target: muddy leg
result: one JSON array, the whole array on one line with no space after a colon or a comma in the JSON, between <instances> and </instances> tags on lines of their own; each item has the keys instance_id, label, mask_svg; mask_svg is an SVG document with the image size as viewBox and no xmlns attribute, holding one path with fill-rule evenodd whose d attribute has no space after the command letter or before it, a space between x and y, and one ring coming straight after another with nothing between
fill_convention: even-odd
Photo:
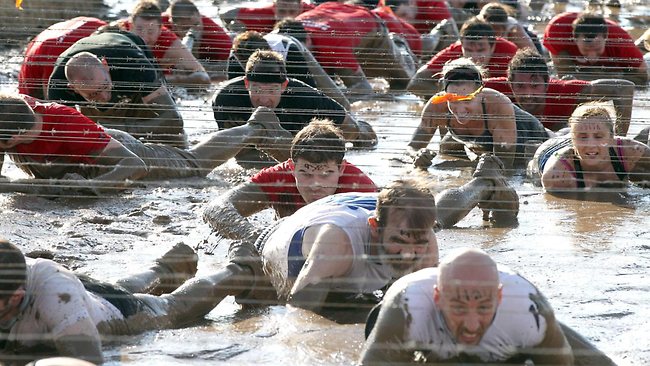
<instances>
[{"instance_id":1,"label":"muddy leg","mask_svg":"<svg viewBox=\"0 0 650 366\"><path fill-rule=\"evenodd\" d=\"M247 266L230 263L225 268L210 276L191 279L171 294L163 296L169 301L168 314L172 327L178 327L199 320L207 314L223 300L227 296L233 295L236 296L248 292L255 282L252 269Z\"/></svg>"},{"instance_id":2,"label":"muddy leg","mask_svg":"<svg viewBox=\"0 0 650 366\"><path fill-rule=\"evenodd\" d=\"M194 250L185 244L179 243L157 260L153 266L144 271L119 280L115 283L132 293L138 293L158 295L172 292L190 278L196 274L198 258Z\"/></svg>"},{"instance_id":3,"label":"muddy leg","mask_svg":"<svg viewBox=\"0 0 650 366\"><path fill-rule=\"evenodd\" d=\"M447 189L438 194L435 199L437 208L438 215L437 220L439 225L443 228L450 228L462 219L475 207L482 201L486 200L491 196L493 188L493 184L491 180L479 178L475 178L466 184L458 188Z\"/></svg>"}]
</instances>

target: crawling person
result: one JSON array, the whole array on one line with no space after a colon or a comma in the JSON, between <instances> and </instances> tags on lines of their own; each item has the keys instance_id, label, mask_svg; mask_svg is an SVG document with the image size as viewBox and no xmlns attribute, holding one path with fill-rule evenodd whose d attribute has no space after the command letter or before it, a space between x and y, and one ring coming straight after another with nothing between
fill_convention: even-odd
<instances>
[{"instance_id":1,"label":"crawling person","mask_svg":"<svg viewBox=\"0 0 650 366\"><path fill-rule=\"evenodd\" d=\"M245 218L271 206L279 218L289 216L305 205L332 194L348 192L376 192L377 188L374 182L359 168L345 160L345 140L340 131L330 120L312 120L312 122L297 133L292 142L291 149L291 158L272 167L265 168L250 178L248 182L241 184L216 198L208 204L202 216L218 234L230 239L255 239L259 234L262 228L257 228Z\"/></svg>"},{"instance_id":2,"label":"crawling person","mask_svg":"<svg viewBox=\"0 0 650 366\"><path fill-rule=\"evenodd\" d=\"M542 144L537 150L533 159L528 166L528 174L535 180L540 180L543 187L549 193L579 198L592 196L597 197L601 188L622 187L631 182L646 188L650 186L650 149L647 145L629 138L616 136L614 132L615 114L607 104L600 102L591 102L579 106L573 113L569 121L571 131L569 137L559 137Z\"/></svg>"},{"instance_id":3,"label":"crawling person","mask_svg":"<svg viewBox=\"0 0 650 366\"><path fill-rule=\"evenodd\" d=\"M403 277L390 287L380 307L373 311L366 327L367 338L360 355L360 365L372 365L428 363L451 365L505 364L562 365L588 365L615 366L611 360L576 333L558 322L551 307L541 292L524 278L506 267L499 266L483 251L476 249L464 249L456 252L443 259L438 268L428 268Z\"/></svg>"},{"instance_id":4,"label":"crawling person","mask_svg":"<svg viewBox=\"0 0 650 366\"><path fill-rule=\"evenodd\" d=\"M121 130L149 142L158 142L185 148L187 144L182 118L158 68L149 56L147 48L138 36L113 32L106 32L101 34L89 36L76 42L59 56L49 79L46 95L47 99L70 105L78 105L83 114L104 126Z\"/></svg>"},{"instance_id":5,"label":"crawling person","mask_svg":"<svg viewBox=\"0 0 650 366\"><path fill-rule=\"evenodd\" d=\"M468 58L460 58L446 64L443 70L441 82L443 91L433 96L424 107L420 123L409 142L406 153L418 167L429 167L433 154L427 147L436 131L440 130L442 138L440 152L472 156L478 156L486 152L492 152L501 159L508 171L515 166L524 165L529 158L526 146L533 143L540 143L548 139L549 135L537 118L524 111L512 103L508 97L495 90L483 87L483 70ZM454 140L458 142L454 147ZM449 132L444 136L444 131Z\"/></svg>"},{"instance_id":6,"label":"crawling person","mask_svg":"<svg viewBox=\"0 0 650 366\"><path fill-rule=\"evenodd\" d=\"M252 114L248 122L240 126L211 134L202 142L186 150L161 144L143 143L127 133L116 130L106 130L73 108L51 102L43 102L28 96L5 94L0 96L0 151L7 153L18 167L37 180L29 179L1 182L0 190L50 195L77 192L89 194L103 194L128 187L133 179L162 179L196 177L204 176L217 166L234 156L245 146L253 144L272 153L274 138L286 138L288 132L282 129L272 112L262 107Z\"/></svg>"}]
</instances>

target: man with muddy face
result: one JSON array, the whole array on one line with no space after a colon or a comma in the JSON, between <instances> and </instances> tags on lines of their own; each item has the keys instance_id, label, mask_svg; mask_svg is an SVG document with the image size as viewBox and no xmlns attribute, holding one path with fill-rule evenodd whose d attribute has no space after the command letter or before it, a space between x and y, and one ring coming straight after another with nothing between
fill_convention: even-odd
<instances>
[{"instance_id":1,"label":"man with muddy face","mask_svg":"<svg viewBox=\"0 0 650 366\"><path fill-rule=\"evenodd\" d=\"M524 363L528 358L536 365L573 365L574 360L571 347L544 296L530 283L516 273L498 265L484 252L477 249L462 249L443 259L438 268L428 268L401 278L388 291L381 306L374 309L367 328L367 339L362 351L360 361L361 365L377 365L390 363L429 362L455 365L468 364Z\"/></svg>"},{"instance_id":2,"label":"man with muddy face","mask_svg":"<svg viewBox=\"0 0 650 366\"><path fill-rule=\"evenodd\" d=\"M305 205L332 194L350 192L375 192L377 188L372 180L358 168L344 159L345 151L345 140L339 130L328 120L313 120L310 124L297 133L292 142L291 151L291 158L272 167L266 168L251 177L249 182L243 183L210 202L206 208L203 217L217 233L227 238L235 240L253 239L258 236L261 230L245 218L266 208L273 208L278 218L289 216Z\"/></svg>"}]
</instances>

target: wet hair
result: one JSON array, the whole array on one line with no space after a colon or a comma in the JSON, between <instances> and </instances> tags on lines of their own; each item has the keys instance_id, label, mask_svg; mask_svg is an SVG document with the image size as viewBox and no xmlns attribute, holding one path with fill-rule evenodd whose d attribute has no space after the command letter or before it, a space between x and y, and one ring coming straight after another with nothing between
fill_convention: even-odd
<instances>
[{"instance_id":1,"label":"wet hair","mask_svg":"<svg viewBox=\"0 0 650 366\"><path fill-rule=\"evenodd\" d=\"M0 300L5 301L5 303L17 289L25 285L27 277L27 270L25 258L20 249L10 242L4 239L0 239Z\"/></svg>"},{"instance_id":2,"label":"wet hair","mask_svg":"<svg viewBox=\"0 0 650 366\"><path fill-rule=\"evenodd\" d=\"M306 44L308 34L301 21L291 18L286 18L275 23L274 30L277 33L292 36L303 44Z\"/></svg>"},{"instance_id":3,"label":"wet hair","mask_svg":"<svg viewBox=\"0 0 650 366\"><path fill-rule=\"evenodd\" d=\"M505 25L508 21L508 17L511 15L507 6L501 3L497 2L485 4L478 15L486 22L490 24Z\"/></svg>"},{"instance_id":4,"label":"wet hair","mask_svg":"<svg viewBox=\"0 0 650 366\"><path fill-rule=\"evenodd\" d=\"M345 153L345 140L339 128L329 119L320 119L314 118L311 122L297 133L292 142L291 151L291 157L294 162L298 159L303 159L311 163L326 163L333 160L338 166L342 163Z\"/></svg>"},{"instance_id":5,"label":"wet hair","mask_svg":"<svg viewBox=\"0 0 650 366\"><path fill-rule=\"evenodd\" d=\"M195 4L190 0L174 0L169 7L169 12L172 18L176 17L187 18L199 13L199 11Z\"/></svg>"},{"instance_id":6,"label":"wet hair","mask_svg":"<svg viewBox=\"0 0 650 366\"><path fill-rule=\"evenodd\" d=\"M385 228L389 221L389 215L400 212L405 214L408 228L424 232L433 228L436 222L436 206L434 196L422 180L410 178L408 179L400 179L395 181L383 189L378 195L376 209L376 219L380 228Z\"/></svg>"},{"instance_id":7,"label":"wet hair","mask_svg":"<svg viewBox=\"0 0 650 366\"><path fill-rule=\"evenodd\" d=\"M271 48L267 41L260 32L254 31L247 31L240 34L233 40L232 51L236 58L243 64L245 64L253 53L258 50L271 50Z\"/></svg>"},{"instance_id":8,"label":"wet hair","mask_svg":"<svg viewBox=\"0 0 650 366\"><path fill-rule=\"evenodd\" d=\"M0 141L5 143L12 137L25 132L33 128L36 121L34 113L27 103L23 99L16 95L6 94L0 94Z\"/></svg>"},{"instance_id":9,"label":"wet hair","mask_svg":"<svg viewBox=\"0 0 650 366\"><path fill-rule=\"evenodd\" d=\"M513 58L510 62L508 67L507 76L509 81L513 80L515 74L520 73L525 73L539 75L543 77L545 83L548 83L549 79L549 71L548 66L542 56L535 50L528 48L518 50Z\"/></svg>"},{"instance_id":10,"label":"wet hair","mask_svg":"<svg viewBox=\"0 0 650 366\"><path fill-rule=\"evenodd\" d=\"M608 32L607 24L603 15L592 13L582 13L573 21L572 25L573 31L572 31L574 39L576 39L582 36L589 39L594 38L599 35L607 36Z\"/></svg>"},{"instance_id":11,"label":"wet hair","mask_svg":"<svg viewBox=\"0 0 650 366\"><path fill-rule=\"evenodd\" d=\"M452 83L467 82L473 82L479 85L483 85L483 79L485 72L483 68L477 65L469 58L462 57L457 59L446 62L440 74L443 88L441 89L446 91L447 87Z\"/></svg>"},{"instance_id":12,"label":"wet hair","mask_svg":"<svg viewBox=\"0 0 650 366\"><path fill-rule=\"evenodd\" d=\"M580 104L573 112L569 119L569 125L573 131L574 126L588 118L595 117L603 117L609 132L613 135L614 133L614 123L616 116L614 108L607 103L599 101L594 101Z\"/></svg>"},{"instance_id":13,"label":"wet hair","mask_svg":"<svg viewBox=\"0 0 650 366\"><path fill-rule=\"evenodd\" d=\"M460 32L460 36L461 40L468 40L477 41L486 38L490 46L494 44L496 39L496 35L494 30L490 24L475 17L473 17L465 22L461 28Z\"/></svg>"},{"instance_id":14,"label":"wet hair","mask_svg":"<svg viewBox=\"0 0 650 366\"><path fill-rule=\"evenodd\" d=\"M282 56L276 52L268 50L256 50L249 58L246 64L245 71L245 75L248 80L251 81L266 83L284 83L287 79L287 74L285 62Z\"/></svg>"},{"instance_id":15,"label":"wet hair","mask_svg":"<svg viewBox=\"0 0 650 366\"><path fill-rule=\"evenodd\" d=\"M147 20L156 20L162 23L161 13L162 12L159 6L156 2L149 0L140 0L134 7L131 12L131 19L141 18Z\"/></svg>"}]
</instances>

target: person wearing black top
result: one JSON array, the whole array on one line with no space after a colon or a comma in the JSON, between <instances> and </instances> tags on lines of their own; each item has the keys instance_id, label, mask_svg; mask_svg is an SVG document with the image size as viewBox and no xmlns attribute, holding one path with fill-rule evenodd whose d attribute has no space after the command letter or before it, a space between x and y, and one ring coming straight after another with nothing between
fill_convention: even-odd
<instances>
[{"instance_id":1,"label":"person wearing black top","mask_svg":"<svg viewBox=\"0 0 650 366\"><path fill-rule=\"evenodd\" d=\"M273 51L263 50L257 50L249 59L246 65L245 76L228 81L222 88L215 93L212 104L215 119L220 129L226 129L238 126L246 122L254 109L261 106L271 108L279 120L282 127L294 134L298 132L314 118L331 120L341 129L346 140L353 141L359 136L359 127L356 120L338 103L317 90L298 80L287 77L285 64L282 56ZM276 146L278 150L272 155L280 160L289 158L290 138L285 141L277 141ZM248 151L237 156L240 165L248 160L262 161L266 160L256 152Z\"/></svg>"},{"instance_id":2,"label":"person wearing black top","mask_svg":"<svg viewBox=\"0 0 650 366\"><path fill-rule=\"evenodd\" d=\"M150 142L158 142L183 147L187 145L182 118L166 86L156 63L149 57L150 53L138 37L128 33L106 32L81 39L61 54L50 77L47 94L48 99L71 105L79 104L82 113L106 127L122 130Z\"/></svg>"}]
</instances>

